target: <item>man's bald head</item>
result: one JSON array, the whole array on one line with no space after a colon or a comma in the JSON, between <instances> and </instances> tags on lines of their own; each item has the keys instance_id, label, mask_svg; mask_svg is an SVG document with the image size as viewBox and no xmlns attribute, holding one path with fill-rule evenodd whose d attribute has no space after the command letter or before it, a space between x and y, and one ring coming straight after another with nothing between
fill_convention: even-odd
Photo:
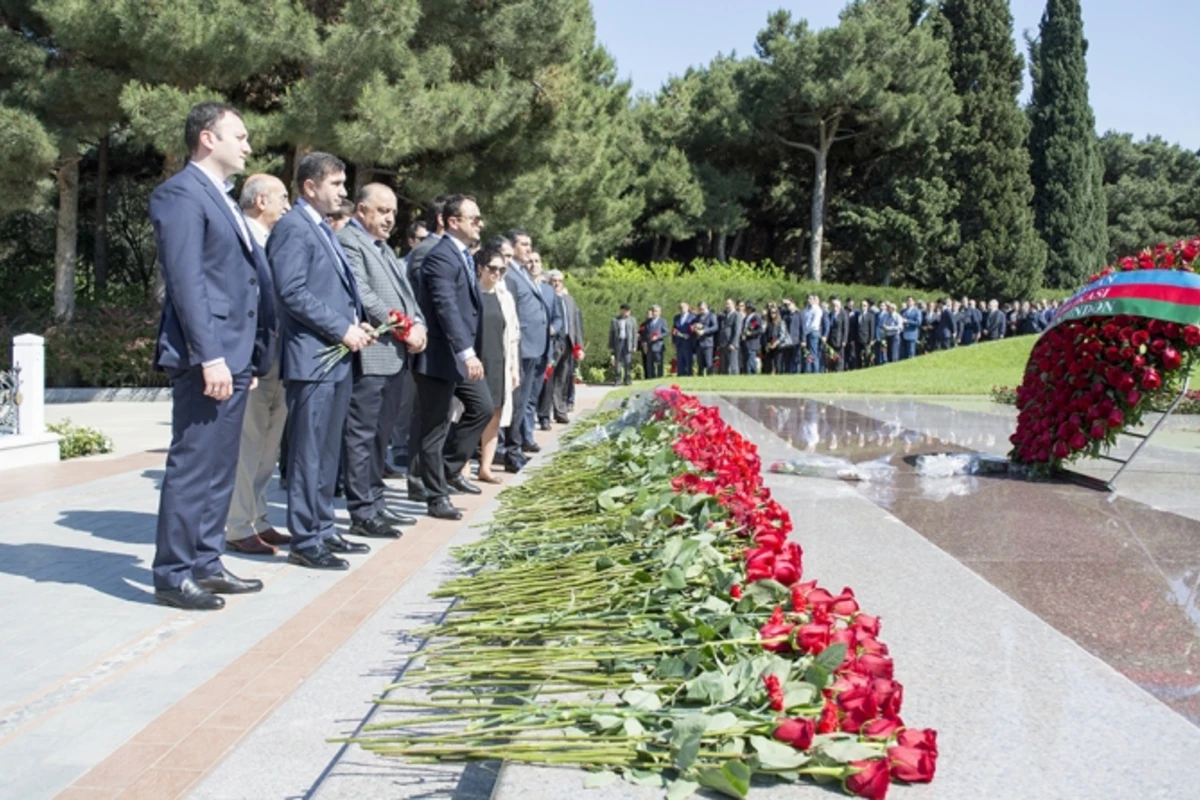
<instances>
[{"instance_id":1,"label":"man's bald head","mask_svg":"<svg viewBox=\"0 0 1200 800\"><path fill-rule=\"evenodd\" d=\"M268 174L261 173L250 176L244 183L238 203L246 217L256 220L269 231L290 207L290 203L286 186L279 178Z\"/></svg>"},{"instance_id":2,"label":"man's bald head","mask_svg":"<svg viewBox=\"0 0 1200 800\"><path fill-rule=\"evenodd\" d=\"M363 186L357 193L356 200L355 218L375 239L386 240L394 228L397 203L395 192L383 183L370 183Z\"/></svg>"}]
</instances>

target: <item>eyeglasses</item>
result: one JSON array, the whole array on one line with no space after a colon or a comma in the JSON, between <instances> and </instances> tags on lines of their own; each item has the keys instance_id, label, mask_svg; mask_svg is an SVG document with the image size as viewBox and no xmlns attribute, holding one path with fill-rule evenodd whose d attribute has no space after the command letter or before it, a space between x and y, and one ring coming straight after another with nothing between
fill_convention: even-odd
<instances>
[{"instance_id":1,"label":"eyeglasses","mask_svg":"<svg viewBox=\"0 0 1200 800\"><path fill-rule=\"evenodd\" d=\"M483 223L483 219L481 215L470 216L470 217L460 215L456 215L455 218L469 222L475 224Z\"/></svg>"},{"instance_id":2,"label":"eyeglasses","mask_svg":"<svg viewBox=\"0 0 1200 800\"><path fill-rule=\"evenodd\" d=\"M506 273L508 268L505 266L497 266L488 264L490 265L485 265L486 269L496 275L502 276Z\"/></svg>"}]
</instances>

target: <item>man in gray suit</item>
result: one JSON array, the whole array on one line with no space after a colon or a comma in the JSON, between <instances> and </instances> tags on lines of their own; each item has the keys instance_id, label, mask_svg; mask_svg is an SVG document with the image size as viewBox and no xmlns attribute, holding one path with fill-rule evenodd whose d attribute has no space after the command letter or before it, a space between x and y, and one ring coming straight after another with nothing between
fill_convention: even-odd
<instances>
[{"instance_id":1,"label":"man in gray suit","mask_svg":"<svg viewBox=\"0 0 1200 800\"><path fill-rule=\"evenodd\" d=\"M366 184L358 193L354 216L338 235L358 285L366 320L375 328L389 322L389 313L396 310L416 323L402 343L393 335L383 335L375 345L361 351L361 370L355 373L343 443L346 505L351 519L350 534L372 537L398 538L400 534L394 525L414 524L416 519L389 510L384 497L384 468L387 443L400 409L401 393L409 354L423 351L425 343L424 320L402 266L387 242L394 226L397 203L394 191L381 183Z\"/></svg>"},{"instance_id":2,"label":"man in gray suit","mask_svg":"<svg viewBox=\"0 0 1200 800\"><path fill-rule=\"evenodd\" d=\"M404 370L401 382L401 396L397 420L391 435L391 454L385 461L384 477L398 477L406 471L409 459L408 446L411 422L415 417L415 382L412 377L411 370ZM417 220L409 225L406 236L407 254L398 260L411 289L410 269L413 251L428 238L428 229L424 220Z\"/></svg>"},{"instance_id":3,"label":"man in gray suit","mask_svg":"<svg viewBox=\"0 0 1200 800\"><path fill-rule=\"evenodd\" d=\"M549 347L549 321L552 315L549 300L542 292L535 275L530 271L532 244L529 234L521 229L510 230L506 237L513 245L514 257L505 279L507 287L514 300L521 327L519 352L521 365L520 382L513 394L513 418L506 437L506 453L536 452L540 449L533 439L532 413L526 409L538 399L534 392L540 388L541 371L545 371Z\"/></svg>"},{"instance_id":4,"label":"man in gray suit","mask_svg":"<svg viewBox=\"0 0 1200 800\"><path fill-rule=\"evenodd\" d=\"M734 375L739 374L739 361L741 338L744 316L737 310L737 306L732 298L728 298L725 303L725 309L723 314L720 318L717 336L717 345L723 374Z\"/></svg>"}]
</instances>

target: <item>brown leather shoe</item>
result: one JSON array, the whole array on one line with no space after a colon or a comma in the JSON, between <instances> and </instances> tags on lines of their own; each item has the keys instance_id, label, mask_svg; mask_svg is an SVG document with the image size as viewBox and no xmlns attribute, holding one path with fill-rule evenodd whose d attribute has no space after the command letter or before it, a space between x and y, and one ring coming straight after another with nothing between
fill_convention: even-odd
<instances>
[{"instance_id":1,"label":"brown leather shoe","mask_svg":"<svg viewBox=\"0 0 1200 800\"><path fill-rule=\"evenodd\" d=\"M267 555L272 556L277 554L277 548L267 543L257 535L252 536L241 539L227 541L226 548L239 553L251 555Z\"/></svg>"},{"instance_id":2,"label":"brown leather shoe","mask_svg":"<svg viewBox=\"0 0 1200 800\"><path fill-rule=\"evenodd\" d=\"M290 535L279 532L273 528L269 528L257 534L259 538L268 545L279 546L285 546L290 545L292 538Z\"/></svg>"}]
</instances>

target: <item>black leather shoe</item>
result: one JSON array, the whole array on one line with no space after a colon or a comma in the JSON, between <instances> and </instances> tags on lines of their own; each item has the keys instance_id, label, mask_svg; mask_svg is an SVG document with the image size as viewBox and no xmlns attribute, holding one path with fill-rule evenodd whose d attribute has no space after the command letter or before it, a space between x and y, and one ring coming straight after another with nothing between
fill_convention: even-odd
<instances>
[{"instance_id":1,"label":"black leather shoe","mask_svg":"<svg viewBox=\"0 0 1200 800\"><path fill-rule=\"evenodd\" d=\"M217 610L223 608L225 604L224 599L199 585L192 578L185 578L178 588L170 589L155 589L155 599L157 604L188 610Z\"/></svg>"},{"instance_id":2,"label":"black leather shoe","mask_svg":"<svg viewBox=\"0 0 1200 800\"><path fill-rule=\"evenodd\" d=\"M539 426L542 431L551 431L551 424L549 419L539 420Z\"/></svg>"},{"instance_id":3,"label":"black leather shoe","mask_svg":"<svg viewBox=\"0 0 1200 800\"><path fill-rule=\"evenodd\" d=\"M507 460L504 463L504 470L509 473L519 473L525 464L525 461Z\"/></svg>"},{"instance_id":4,"label":"black leather shoe","mask_svg":"<svg viewBox=\"0 0 1200 800\"><path fill-rule=\"evenodd\" d=\"M362 519L352 518L349 530L349 534L357 536L376 538L397 538L401 537L401 532L387 524L381 515L370 519Z\"/></svg>"},{"instance_id":5,"label":"black leather shoe","mask_svg":"<svg viewBox=\"0 0 1200 800\"><path fill-rule=\"evenodd\" d=\"M429 502L428 507L428 514L434 518L452 520L460 520L462 517L462 512L451 504L448 498L441 498Z\"/></svg>"},{"instance_id":6,"label":"black leather shoe","mask_svg":"<svg viewBox=\"0 0 1200 800\"><path fill-rule=\"evenodd\" d=\"M408 499L414 502L426 502L429 500L427 491L423 487L410 482L407 485L407 491Z\"/></svg>"},{"instance_id":7,"label":"black leather shoe","mask_svg":"<svg viewBox=\"0 0 1200 800\"><path fill-rule=\"evenodd\" d=\"M457 475L447 480L448 485L455 490L462 493L476 495L482 494L482 489L465 478L460 475Z\"/></svg>"},{"instance_id":8,"label":"black leather shoe","mask_svg":"<svg viewBox=\"0 0 1200 800\"><path fill-rule=\"evenodd\" d=\"M533 443L529 443L522 445L522 451L526 453L537 453L541 452L541 447L535 442Z\"/></svg>"},{"instance_id":9,"label":"black leather shoe","mask_svg":"<svg viewBox=\"0 0 1200 800\"><path fill-rule=\"evenodd\" d=\"M569 418L565 417L555 417L554 420L555 423L564 425L570 423Z\"/></svg>"},{"instance_id":10,"label":"black leather shoe","mask_svg":"<svg viewBox=\"0 0 1200 800\"><path fill-rule=\"evenodd\" d=\"M349 562L334 555L325 547L319 545L306 548L291 548L288 557L288 563L294 564L303 567L315 569L344 570L349 569Z\"/></svg>"},{"instance_id":11,"label":"black leather shoe","mask_svg":"<svg viewBox=\"0 0 1200 800\"><path fill-rule=\"evenodd\" d=\"M203 578L196 579L196 584L207 591L217 594L234 594L251 593L261 591L263 587L263 581L256 579L242 579L224 569L220 572Z\"/></svg>"},{"instance_id":12,"label":"black leather shoe","mask_svg":"<svg viewBox=\"0 0 1200 800\"><path fill-rule=\"evenodd\" d=\"M410 526L415 524L419 521L415 517L397 512L385 508L383 511L379 512L379 516L386 523L393 525L399 525Z\"/></svg>"},{"instance_id":13,"label":"black leather shoe","mask_svg":"<svg viewBox=\"0 0 1200 800\"><path fill-rule=\"evenodd\" d=\"M350 542L337 533L333 533L328 537L323 540L322 544L329 550L336 553L359 554L364 554L370 552L370 546L364 543Z\"/></svg>"}]
</instances>

